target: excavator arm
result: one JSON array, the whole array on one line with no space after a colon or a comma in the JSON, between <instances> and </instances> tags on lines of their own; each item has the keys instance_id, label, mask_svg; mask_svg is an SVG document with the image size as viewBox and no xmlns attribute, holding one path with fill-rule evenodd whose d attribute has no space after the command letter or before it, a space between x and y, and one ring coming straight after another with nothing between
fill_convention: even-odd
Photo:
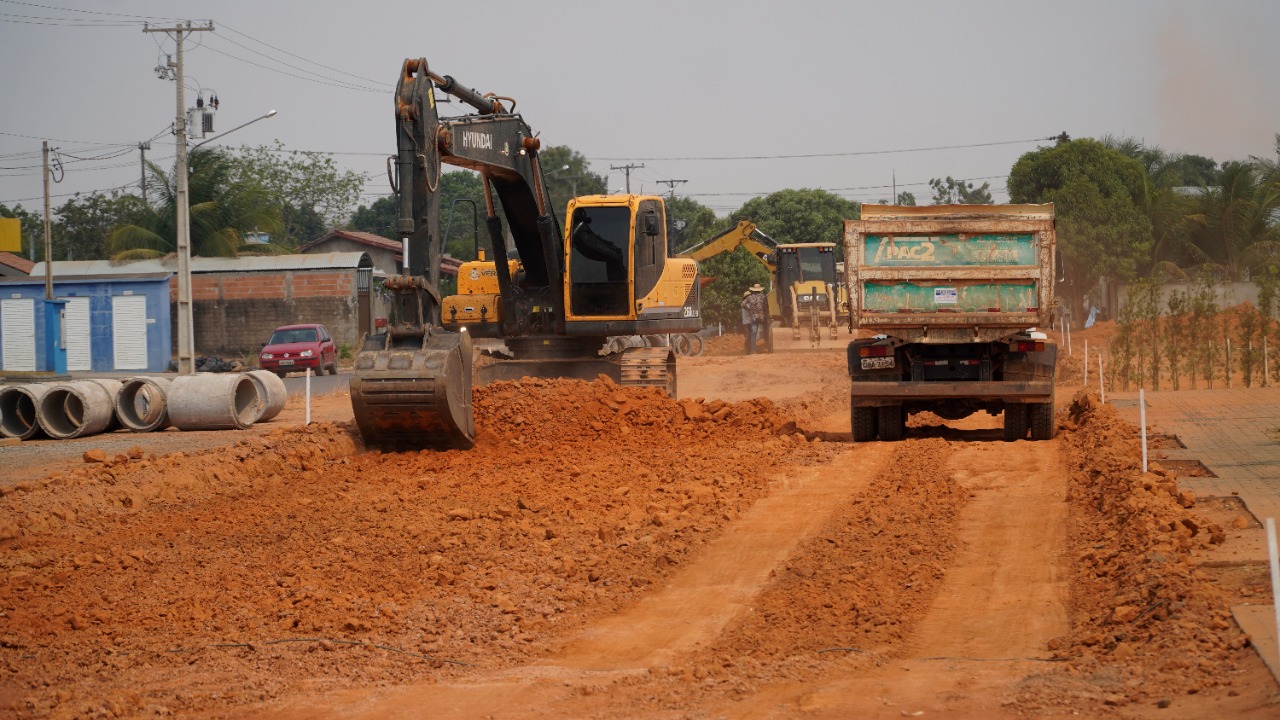
<instances>
[{"instance_id":1,"label":"excavator arm","mask_svg":"<svg viewBox=\"0 0 1280 720\"><path fill-rule=\"evenodd\" d=\"M405 59L394 96L397 146L394 189L398 198L397 232L401 236L404 273L385 282L392 295L392 321L384 331L364 337L351 381L353 411L366 445L388 448L470 448L476 434L471 399L473 355L468 333L445 331L441 324L440 263L443 248L440 232L440 183L445 163L475 170L483 176L488 230L495 259L506 255L502 224L494 210L500 203L523 264L525 284L562 325L563 313L552 289L560 284L558 224L548 208L537 152L540 143L521 118L506 108L510 99L478 92L430 71L425 59ZM477 114L456 118L441 118L437 110L436 88L477 110ZM502 302L509 306L522 301L506 263L496 263ZM505 322L517 323L526 315L505 307Z\"/></svg>"},{"instance_id":2,"label":"excavator arm","mask_svg":"<svg viewBox=\"0 0 1280 720\"><path fill-rule=\"evenodd\" d=\"M684 251L682 255L700 262L722 253L735 251L739 247L745 247L768 269L771 275L776 272L776 252L778 245L773 239L758 229L754 223L743 220L733 227L715 236Z\"/></svg>"}]
</instances>

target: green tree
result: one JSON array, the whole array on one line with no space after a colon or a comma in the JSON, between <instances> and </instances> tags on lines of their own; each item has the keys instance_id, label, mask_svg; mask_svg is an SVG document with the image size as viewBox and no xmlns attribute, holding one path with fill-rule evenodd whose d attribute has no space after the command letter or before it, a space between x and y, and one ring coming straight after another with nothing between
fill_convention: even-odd
<instances>
[{"instance_id":1,"label":"green tree","mask_svg":"<svg viewBox=\"0 0 1280 720\"><path fill-rule=\"evenodd\" d=\"M604 177L590 171L588 162L584 156L567 145L548 146L539 152L539 158L548 190L549 200L555 216L564 221L564 214L569 200L574 197L607 193L606 181Z\"/></svg>"},{"instance_id":2,"label":"green tree","mask_svg":"<svg viewBox=\"0 0 1280 720\"><path fill-rule=\"evenodd\" d=\"M368 174L341 170L329 154L305 151L287 151L278 139L273 146L241 146L231 157L231 180L242 183L257 183L265 189L269 202L280 208L283 238L273 238L274 243L292 247L315 238L327 228L345 220L358 199Z\"/></svg>"},{"instance_id":3,"label":"green tree","mask_svg":"<svg viewBox=\"0 0 1280 720\"><path fill-rule=\"evenodd\" d=\"M993 199L989 190L989 182L985 182L980 186L975 187L972 183L964 180L956 180L949 176L944 179L932 178L929 183L931 188L933 205L962 204L993 204Z\"/></svg>"},{"instance_id":4,"label":"green tree","mask_svg":"<svg viewBox=\"0 0 1280 720\"><path fill-rule=\"evenodd\" d=\"M806 189L788 189L750 200L702 237L685 237L686 244L700 242L742 220L749 220L780 244L816 242L832 242L842 247L843 220L859 218L859 205L824 190ZM725 253L709 259L702 265L702 275L716 279L703 288L702 305L704 319L709 323L722 322L727 327L738 327L740 320L738 309L742 291L751 284L758 282L767 287L770 281L767 269L744 247L732 253Z\"/></svg>"},{"instance_id":5,"label":"green tree","mask_svg":"<svg viewBox=\"0 0 1280 720\"><path fill-rule=\"evenodd\" d=\"M897 194L897 204L903 206L916 206L917 202L914 194L908 191L904 191Z\"/></svg>"},{"instance_id":6,"label":"green tree","mask_svg":"<svg viewBox=\"0 0 1280 720\"><path fill-rule=\"evenodd\" d=\"M753 198L729 216L727 226L742 220L750 220L780 244L820 242L833 242L842 245L843 235L843 220L860 218L859 205L827 191L818 189L787 189L762 197Z\"/></svg>"},{"instance_id":7,"label":"green tree","mask_svg":"<svg viewBox=\"0 0 1280 720\"><path fill-rule=\"evenodd\" d=\"M1017 203L1054 203L1057 219L1057 234L1063 255L1067 279L1080 294L1092 287L1103 277L1119 280L1132 280L1149 261L1153 227L1146 211L1147 175L1142 163L1093 139L1061 141L1052 147L1039 148L1020 157L1011 170L1007 183L1011 201Z\"/></svg>"},{"instance_id":8,"label":"green tree","mask_svg":"<svg viewBox=\"0 0 1280 720\"><path fill-rule=\"evenodd\" d=\"M476 243L482 251L490 245L485 223L486 214L483 185L480 175L467 169L443 173L440 185L441 205L440 230L444 248L444 253L460 259L470 260L476 257Z\"/></svg>"},{"instance_id":9,"label":"green tree","mask_svg":"<svg viewBox=\"0 0 1280 720\"><path fill-rule=\"evenodd\" d=\"M288 248L275 244L245 244L243 234L252 231L279 232L282 226L279 206L272 203L264 187L260 184L236 179L233 162L224 151L216 149L196 149L189 154L188 193L191 255L208 257L233 257L239 254L287 254ZM136 222L118 227L107 236L107 251L114 260L125 260L161 257L177 250L177 190L175 178L153 163L148 163L148 188L159 201L156 206L146 208Z\"/></svg>"},{"instance_id":10,"label":"green tree","mask_svg":"<svg viewBox=\"0 0 1280 720\"><path fill-rule=\"evenodd\" d=\"M670 245L678 253L709 238L722 230L723 221L719 220L711 209L689 197L666 198L667 219L671 227L669 241Z\"/></svg>"},{"instance_id":11,"label":"green tree","mask_svg":"<svg viewBox=\"0 0 1280 720\"><path fill-rule=\"evenodd\" d=\"M53 225L52 240L54 258L73 260L106 259L106 238L114 228L136 223L147 214L147 209L139 196L114 191L109 195L96 192L83 196L78 194L54 211L58 221Z\"/></svg>"},{"instance_id":12,"label":"green tree","mask_svg":"<svg viewBox=\"0 0 1280 720\"><path fill-rule=\"evenodd\" d=\"M1166 181L1173 185L1180 187L1203 187L1216 185L1221 182L1222 170L1214 160L1200 155L1187 154L1179 156L1170 161L1169 165L1166 169L1167 176Z\"/></svg>"},{"instance_id":13,"label":"green tree","mask_svg":"<svg viewBox=\"0 0 1280 720\"><path fill-rule=\"evenodd\" d=\"M396 222L398 215L398 210L395 196L389 195L379 198L369 205L359 205L348 223L348 227L353 230L374 234L393 240L397 239L396 234Z\"/></svg>"},{"instance_id":14,"label":"green tree","mask_svg":"<svg viewBox=\"0 0 1280 720\"><path fill-rule=\"evenodd\" d=\"M1280 211L1280 185L1264 181L1255 163L1231 162L1224 165L1221 185L1206 188L1194 199L1195 209L1187 218L1188 228L1182 248L1194 258L1194 262L1228 280L1248 280L1253 272L1280 258L1280 237L1275 218Z\"/></svg>"}]
</instances>

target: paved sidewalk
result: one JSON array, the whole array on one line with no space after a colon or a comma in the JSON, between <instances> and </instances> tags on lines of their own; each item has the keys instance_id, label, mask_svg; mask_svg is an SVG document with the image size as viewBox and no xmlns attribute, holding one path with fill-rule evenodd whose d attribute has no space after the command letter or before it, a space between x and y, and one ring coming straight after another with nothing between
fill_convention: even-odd
<instances>
[{"instance_id":1,"label":"paved sidewalk","mask_svg":"<svg viewBox=\"0 0 1280 720\"><path fill-rule=\"evenodd\" d=\"M1161 433L1176 436L1186 448L1160 449L1170 460L1198 460L1218 477L1179 477L1179 486L1192 491L1199 497L1239 495L1251 513L1262 523L1268 517L1280 519L1280 422L1280 386L1245 388L1146 392L1148 433ZM1106 401L1114 405L1126 419L1139 424L1138 393L1109 393Z\"/></svg>"}]
</instances>

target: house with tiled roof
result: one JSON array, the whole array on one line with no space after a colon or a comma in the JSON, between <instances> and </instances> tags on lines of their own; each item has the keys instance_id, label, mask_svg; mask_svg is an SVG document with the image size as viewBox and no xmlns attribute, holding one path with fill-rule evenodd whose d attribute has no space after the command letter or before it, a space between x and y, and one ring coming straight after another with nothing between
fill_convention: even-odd
<instances>
[{"instance_id":1,"label":"house with tiled roof","mask_svg":"<svg viewBox=\"0 0 1280 720\"><path fill-rule=\"evenodd\" d=\"M35 264L34 262L10 252L0 252L0 277L21 277L30 275L31 271Z\"/></svg>"},{"instance_id":2,"label":"house with tiled roof","mask_svg":"<svg viewBox=\"0 0 1280 720\"><path fill-rule=\"evenodd\" d=\"M306 254L342 252L362 252L367 254L372 262L375 273L382 272L386 277L401 274L402 255L400 242L371 233L348 230L333 230L322 236L298 246L296 252Z\"/></svg>"},{"instance_id":3,"label":"house with tiled roof","mask_svg":"<svg viewBox=\"0 0 1280 720\"><path fill-rule=\"evenodd\" d=\"M299 246L296 251L303 254L338 252L363 252L369 255L375 271L387 276L402 274L402 248L400 242L371 233L348 230L334 230L322 236ZM449 256L443 256L441 260L441 273L447 276L455 276L461 261Z\"/></svg>"}]
</instances>

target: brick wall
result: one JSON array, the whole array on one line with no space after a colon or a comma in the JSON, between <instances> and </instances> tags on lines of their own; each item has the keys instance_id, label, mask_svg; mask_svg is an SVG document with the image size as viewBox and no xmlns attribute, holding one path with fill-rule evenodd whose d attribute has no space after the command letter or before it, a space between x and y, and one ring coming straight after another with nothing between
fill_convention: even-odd
<instances>
[{"instance_id":1,"label":"brick wall","mask_svg":"<svg viewBox=\"0 0 1280 720\"><path fill-rule=\"evenodd\" d=\"M355 269L347 270L288 271L241 273L200 273L192 276L192 308L196 355L238 359L255 354L277 326L298 323L320 323L327 327L337 343L355 346L359 340ZM170 298L175 308L172 321L174 343L178 337L176 323L177 277L170 280Z\"/></svg>"}]
</instances>

